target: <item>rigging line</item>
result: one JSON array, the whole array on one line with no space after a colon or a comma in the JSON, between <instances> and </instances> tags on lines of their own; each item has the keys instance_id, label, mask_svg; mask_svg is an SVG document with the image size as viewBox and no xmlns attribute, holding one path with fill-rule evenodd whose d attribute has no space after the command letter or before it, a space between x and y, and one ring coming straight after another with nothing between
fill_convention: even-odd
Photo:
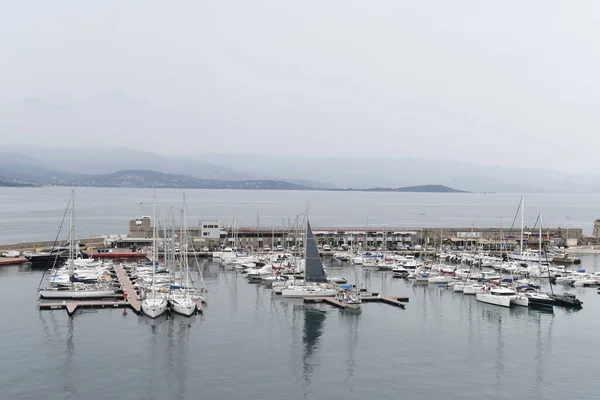
<instances>
[{"instance_id":1,"label":"rigging line","mask_svg":"<svg viewBox=\"0 0 600 400\"><path fill-rule=\"evenodd\" d=\"M65 220L70 207L71 201L71 197L69 197L69 200L66 208L62 218L60 226L52 246L52 251L53 251L55 247L57 242ZM54 270L56 265L56 262L58 258L58 253L57 253L54 260L52 267L52 270ZM38 287L41 286L42 282L47 271L46 269L43 274L39 284ZM55 270L55 274L54 277L56 275L56 271Z\"/></svg>"},{"instance_id":2,"label":"rigging line","mask_svg":"<svg viewBox=\"0 0 600 400\"><path fill-rule=\"evenodd\" d=\"M507 236L507 240L509 238L516 221L522 206L523 201L523 197L522 197L518 207L517 209L512 223Z\"/></svg>"}]
</instances>

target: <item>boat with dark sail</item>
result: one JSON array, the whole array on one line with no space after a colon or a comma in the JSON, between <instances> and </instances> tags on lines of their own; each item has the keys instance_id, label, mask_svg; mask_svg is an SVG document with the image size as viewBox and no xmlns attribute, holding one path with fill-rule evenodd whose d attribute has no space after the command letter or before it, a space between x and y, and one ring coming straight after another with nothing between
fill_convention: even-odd
<instances>
[{"instance_id":1,"label":"boat with dark sail","mask_svg":"<svg viewBox=\"0 0 600 400\"><path fill-rule=\"evenodd\" d=\"M294 297L298 298L307 297L325 297L338 295L339 289L330 284L326 276L322 261L311 229L310 224L307 219L306 226L305 268L305 273L304 284L300 285L294 284L293 280L281 290L282 297Z\"/></svg>"}]
</instances>

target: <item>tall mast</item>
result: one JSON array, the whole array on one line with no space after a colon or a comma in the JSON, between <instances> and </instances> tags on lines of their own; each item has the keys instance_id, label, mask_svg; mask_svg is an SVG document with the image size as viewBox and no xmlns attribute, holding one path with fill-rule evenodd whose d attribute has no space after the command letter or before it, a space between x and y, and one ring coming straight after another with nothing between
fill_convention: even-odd
<instances>
[{"instance_id":1,"label":"tall mast","mask_svg":"<svg viewBox=\"0 0 600 400\"><path fill-rule=\"evenodd\" d=\"M184 266L186 255L187 254L185 249L186 245L185 236L185 223L184 221L185 217L184 213L185 203L185 195L184 200L180 215L181 219L180 236L179 240L180 244L180 261L179 265L180 265L179 271L180 273L180 277L179 281L180 285L183 285L183 280Z\"/></svg>"},{"instance_id":2,"label":"tall mast","mask_svg":"<svg viewBox=\"0 0 600 400\"><path fill-rule=\"evenodd\" d=\"M75 191L73 188L72 193L72 199L71 197L72 206L70 224L70 232L69 251L68 270L70 278L74 274L74 240L75 230L74 226L75 216L75 197L74 195ZM73 287L73 283L69 278L71 288Z\"/></svg>"},{"instance_id":3,"label":"tall mast","mask_svg":"<svg viewBox=\"0 0 600 400\"><path fill-rule=\"evenodd\" d=\"M542 214L540 211L539 218L539 244L538 255L538 259L540 266L540 283L541 281L542 261L542 247L543 249L542 243L543 245L542 238Z\"/></svg>"},{"instance_id":4,"label":"tall mast","mask_svg":"<svg viewBox=\"0 0 600 400\"><path fill-rule=\"evenodd\" d=\"M304 259L306 263L307 256L307 252L308 234L308 222L309 208L309 204L307 201L306 209L305 228L305 233L304 252ZM306 264L305 267L306 269Z\"/></svg>"},{"instance_id":5,"label":"tall mast","mask_svg":"<svg viewBox=\"0 0 600 400\"><path fill-rule=\"evenodd\" d=\"M522 196L521 201L521 222L520 241L520 254L522 254L523 250L524 230L524 196Z\"/></svg>"},{"instance_id":6,"label":"tall mast","mask_svg":"<svg viewBox=\"0 0 600 400\"><path fill-rule=\"evenodd\" d=\"M71 216L70 225L70 239L69 246L70 258L71 260L75 259L74 248L75 222L74 224L75 218L75 197L74 195L75 191L73 188L72 193L72 200L71 198L72 204ZM71 274L72 272L72 261L71 262Z\"/></svg>"},{"instance_id":7,"label":"tall mast","mask_svg":"<svg viewBox=\"0 0 600 400\"><path fill-rule=\"evenodd\" d=\"M153 227L153 239L152 262L152 287L153 299L155 299L155 272L157 267L156 262L157 258L156 229L156 208L155 193L155 189L153 189L153 215L152 219Z\"/></svg>"},{"instance_id":8,"label":"tall mast","mask_svg":"<svg viewBox=\"0 0 600 400\"><path fill-rule=\"evenodd\" d=\"M183 241L183 256L181 261L184 263L185 269L185 282L184 287L185 285L186 291L189 285L189 281L188 254L188 250L187 227L185 219L185 192L183 195L183 208L181 211L181 224L183 233L182 237ZM181 283L183 284L184 281L182 276Z\"/></svg>"},{"instance_id":9,"label":"tall mast","mask_svg":"<svg viewBox=\"0 0 600 400\"><path fill-rule=\"evenodd\" d=\"M164 221L163 234L163 263L165 266L169 266L168 262L167 241L167 213L164 207L161 207L161 208L163 212Z\"/></svg>"}]
</instances>

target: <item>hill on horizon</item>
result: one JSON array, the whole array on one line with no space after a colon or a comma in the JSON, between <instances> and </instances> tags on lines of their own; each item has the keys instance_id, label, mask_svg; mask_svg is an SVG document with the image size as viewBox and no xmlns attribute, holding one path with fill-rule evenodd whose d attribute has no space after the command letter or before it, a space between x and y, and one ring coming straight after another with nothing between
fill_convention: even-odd
<instances>
[{"instance_id":1,"label":"hill on horizon","mask_svg":"<svg viewBox=\"0 0 600 400\"><path fill-rule=\"evenodd\" d=\"M497 166L475 165L459 161L439 161L408 157L389 158L363 157L338 157L324 158L213 154L202 154L192 157L177 157L161 155L125 148L58 147L52 148L33 146L7 146L0 151L0 176L4 175L1 168L9 165L22 176L32 181L55 178L59 175L74 178L77 174L96 175L110 174L116 171L146 170L159 171L164 174L185 175L200 179L210 179L226 181L259 180L279 181L306 187L325 189L339 189L402 188L434 184L471 192L552 193L596 193L600 191L600 176L592 174L574 174L542 169L523 169Z\"/></svg>"}]
</instances>

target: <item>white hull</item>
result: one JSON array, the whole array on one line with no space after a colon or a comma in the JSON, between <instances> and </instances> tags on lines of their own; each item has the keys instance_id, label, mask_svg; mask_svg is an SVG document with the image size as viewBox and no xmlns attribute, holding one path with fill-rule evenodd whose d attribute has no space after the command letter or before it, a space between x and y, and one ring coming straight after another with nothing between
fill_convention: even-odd
<instances>
[{"instance_id":1,"label":"white hull","mask_svg":"<svg viewBox=\"0 0 600 400\"><path fill-rule=\"evenodd\" d=\"M453 292L460 292L458 293L464 292L464 284L460 283L456 283L453 287Z\"/></svg>"},{"instance_id":2,"label":"white hull","mask_svg":"<svg viewBox=\"0 0 600 400\"><path fill-rule=\"evenodd\" d=\"M142 310L144 314L152 318L155 318L165 313L167 308L167 300L163 298L158 299L146 299L142 301Z\"/></svg>"},{"instance_id":3,"label":"white hull","mask_svg":"<svg viewBox=\"0 0 600 400\"><path fill-rule=\"evenodd\" d=\"M361 304L360 302L356 303L346 303L342 302L345 308L350 309L356 310L361 308Z\"/></svg>"},{"instance_id":4,"label":"white hull","mask_svg":"<svg viewBox=\"0 0 600 400\"><path fill-rule=\"evenodd\" d=\"M191 299L182 299L174 301L171 301L171 309L172 311L185 316L189 316L193 315L196 310L196 303Z\"/></svg>"},{"instance_id":5,"label":"white hull","mask_svg":"<svg viewBox=\"0 0 600 400\"><path fill-rule=\"evenodd\" d=\"M439 276L429 277L428 280L428 282L433 284L440 283L448 283L452 281L452 278L449 276L445 276L441 275Z\"/></svg>"},{"instance_id":6,"label":"white hull","mask_svg":"<svg viewBox=\"0 0 600 400\"><path fill-rule=\"evenodd\" d=\"M484 290L483 286L479 286L465 285L463 289L463 294L466 295L474 295L481 294L485 291Z\"/></svg>"},{"instance_id":7,"label":"white hull","mask_svg":"<svg viewBox=\"0 0 600 400\"><path fill-rule=\"evenodd\" d=\"M75 299L82 299L101 298L113 296L116 292L113 290L41 290L39 293L40 298L47 299L64 299L68 298Z\"/></svg>"},{"instance_id":8,"label":"white hull","mask_svg":"<svg viewBox=\"0 0 600 400\"><path fill-rule=\"evenodd\" d=\"M527 307L529 306L529 298L525 296L521 295L516 295L514 299L511 299L511 303L518 306Z\"/></svg>"},{"instance_id":9,"label":"white hull","mask_svg":"<svg viewBox=\"0 0 600 400\"><path fill-rule=\"evenodd\" d=\"M498 295L478 293L476 296L476 300L484 303L496 305L504 307L510 307L511 301L515 296L498 296Z\"/></svg>"},{"instance_id":10,"label":"white hull","mask_svg":"<svg viewBox=\"0 0 600 400\"><path fill-rule=\"evenodd\" d=\"M328 297L337 295L339 291L332 289L327 289L307 287L304 288L283 289L281 293L282 297L291 298L316 297Z\"/></svg>"}]
</instances>

